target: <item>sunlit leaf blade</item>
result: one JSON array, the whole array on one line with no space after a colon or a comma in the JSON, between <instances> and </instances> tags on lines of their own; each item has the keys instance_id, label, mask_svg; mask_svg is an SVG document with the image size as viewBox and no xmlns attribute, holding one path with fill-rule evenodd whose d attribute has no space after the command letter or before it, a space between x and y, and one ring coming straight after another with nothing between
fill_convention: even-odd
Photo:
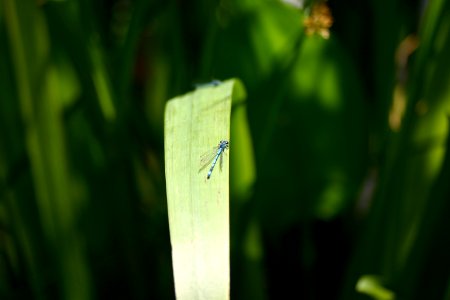
<instances>
[{"instance_id":1,"label":"sunlit leaf blade","mask_svg":"<svg viewBox=\"0 0 450 300\"><path fill-rule=\"evenodd\" d=\"M224 157L224 169L207 180L205 174L198 172L199 158L204 149L216 144L222 140L230 140L230 125L231 103L234 89L241 91L242 87L238 80L229 80L217 86L209 86L170 100L166 106L165 119L165 164L167 195L174 278L177 299L229 299L229 198L228 157Z\"/></svg>"}]
</instances>

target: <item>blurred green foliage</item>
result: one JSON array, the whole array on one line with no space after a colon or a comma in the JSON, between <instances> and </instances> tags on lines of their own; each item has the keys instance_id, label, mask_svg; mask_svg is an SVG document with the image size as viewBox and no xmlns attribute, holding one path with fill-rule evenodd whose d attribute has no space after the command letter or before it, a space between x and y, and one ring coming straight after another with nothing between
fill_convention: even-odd
<instances>
[{"instance_id":1,"label":"blurred green foliage","mask_svg":"<svg viewBox=\"0 0 450 300\"><path fill-rule=\"evenodd\" d=\"M299 1L300 8L273 0L216 1L88 0L0 0L0 299L174 299L165 193L163 155L163 113L166 100L192 89L195 83L238 76L248 91L247 111L256 159L256 182L250 195L231 198L231 298L236 299L280 299L295 296L304 299L370 299L381 293L356 286L368 278L378 278L374 286L399 299L448 299L450 292L450 241L449 237L450 169L448 122L450 99L449 54L450 2L443 0L423 1L327 1L327 10L317 1Z\"/></svg>"}]
</instances>

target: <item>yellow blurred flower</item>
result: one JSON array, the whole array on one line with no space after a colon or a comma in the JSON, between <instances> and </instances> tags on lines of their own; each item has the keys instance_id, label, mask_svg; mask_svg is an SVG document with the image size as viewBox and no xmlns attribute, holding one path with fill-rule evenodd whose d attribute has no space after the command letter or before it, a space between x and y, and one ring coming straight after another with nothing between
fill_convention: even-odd
<instances>
[{"instance_id":1,"label":"yellow blurred flower","mask_svg":"<svg viewBox=\"0 0 450 300\"><path fill-rule=\"evenodd\" d=\"M317 3L312 6L310 15L304 20L305 31L308 36L316 34L321 35L324 39L328 39L330 35L329 29L333 23L333 18L330 9L326 3L320 2L322 3Z\"/></svg>"}]
</instances>

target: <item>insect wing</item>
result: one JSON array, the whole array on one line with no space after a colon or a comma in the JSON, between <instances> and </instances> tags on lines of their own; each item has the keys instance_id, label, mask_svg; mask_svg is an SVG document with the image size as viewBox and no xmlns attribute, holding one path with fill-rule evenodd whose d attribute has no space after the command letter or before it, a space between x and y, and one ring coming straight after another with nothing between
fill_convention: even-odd
<instances>
[{"instance_id":1,"label":"insect wing","mask_svg":"<svg viewBox=\"0 0 450 300\"><path fill-rule=\"evenodd\" d=\"M212 80L212 81L204 83L195 84L195 87L196 89L208 87L214 87L219 85L223 83L219 80Z\"/></svg>"},{"instance_id":2,"label":"insect wing","mask_svg":"<svg viewBox=\"0 0 450 300\"><path fill-rule=\"evenodd\" d=\"M210 150L204 153L200 156L200 171L210 164L209 163L214 159L214 158L217 154L217 152L219 148L217 145Z\"/></svg>"}]
</instances>

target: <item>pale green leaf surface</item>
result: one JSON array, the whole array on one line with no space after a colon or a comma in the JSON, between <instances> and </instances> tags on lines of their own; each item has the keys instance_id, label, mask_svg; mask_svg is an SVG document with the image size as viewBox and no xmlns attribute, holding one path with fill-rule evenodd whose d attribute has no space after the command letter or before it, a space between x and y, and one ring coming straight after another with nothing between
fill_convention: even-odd
<instances>
[{"instance_id":1,"label":"pale green leaf surface","mask_svg":"<svg viewBox=\"0 0 450 300\"><path fill-rule=\"evenodd\" d=\"M174 278L177 299L229 299L229 157L233 150L233 142L230 138L230 119L233 90L242 91L241 83L236 80L228 80L217 86L205 86L187 94L170 100L166 106L165 119L165 166L168 208ZM225 152L222 170L218 162L210 179L206 179L209 166L200 170L200 158L202 154L218 144L220 140L230 140L230 148Z\"/></svg>"}]
</instances>

